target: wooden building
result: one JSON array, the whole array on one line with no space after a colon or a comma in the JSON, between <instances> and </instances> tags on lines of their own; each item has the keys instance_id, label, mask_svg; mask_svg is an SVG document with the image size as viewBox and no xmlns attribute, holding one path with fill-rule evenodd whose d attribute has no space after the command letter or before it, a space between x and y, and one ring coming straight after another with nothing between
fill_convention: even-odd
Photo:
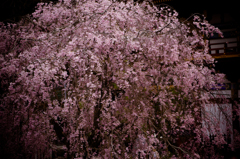
<instances>
[{"instance_id":1,"label":"wooden building","mask_svg":"<svg viewBox=\"0 0 240 159\"><path fill-rule=\"evenodd\" d=\"M224 38L222 38L215 34L209 38L209 54L217 61L215 69L218 72L226 74L226 79L224 85L229 87L221 87L220 93L224 94L226 98L231 102L225 105L228 109L228 113L232 111L232 115L235 115L232 108L235 104L234 101L237 101L239 105L240 95L240 16L240 12L237 1L230 0L223 3L220 1L210 0L212 1L202 0L203 1L198 0L194 1L186 0L172 0L168 1L160 0L154 0L155 6L160 6L163 4L167 4L174 8L179 14L179 18L185 19L195 13L203 14L210 23L211 24L217 27L223 32ZM216 105L212 104L207 106L208 111L211 111L215 115L219 116L219 120L223 120L221 113L217 109ZM232 128L237 130L240 134L240 127L239 116L236 119L232 121ZM226 133L225 125L221 125L221 132ZM232 133L230 142L234 144ZM209 135L213 135L209 131ZM228 158L228 154L224 157ZM237 152L238 150L234 150Z\"/></svg>"}]
</instances>

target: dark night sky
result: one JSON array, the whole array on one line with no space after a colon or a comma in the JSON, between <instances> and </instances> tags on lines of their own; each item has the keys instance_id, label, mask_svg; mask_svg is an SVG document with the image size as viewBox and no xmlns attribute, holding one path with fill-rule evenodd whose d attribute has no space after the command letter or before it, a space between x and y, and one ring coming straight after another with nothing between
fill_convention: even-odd
<instances>
[{"instance_id":1,"label":"dark night sky","mask_svg":"<svg viewBox=\"0 0 240 159\"><path fill-rule=\"evenodd\" d=\"M172 2L172 3L174 7L179 13L180 16L183 17L187 17L194 13L199 13L203 14L203 10L207 10L208 17L209 15L210 17L212 13L222 13L226 12L231 14L231 15L234 19L239 20L240 9L239 8L238 1L234 0L229 0L224 2L226 3L222 3L225 1L213 0L182 0L184 1L178 0L176 0ZM210 18L209 16L208 18Z\"/></svg>"},{"instance_id":2,"label":"dark night sky","mask_svg":"<svg viewBox=\"0 0 240 159\"><path fill-rule=\"evenodd\" d=\"M37 3L40 2L57 1L55 0L1 0L0 7L0 21L5 21L9 22L14 21L18 21L20 16L22 16L33 12Z\"/></svg>"},{"instance_id":3,"label":"dark night sky","mask_svg":"<svg viewBox=\"0 0 240 159\"><path fill-rule=\"evenodd\" d=\"M239 14L240 14L238 6L238 1L234 0L229 0L224 3L222 1L216 0L172 0L172 2L167 2L171 5L178 11L180 16L182 17L186 17L186 18L192 14L193 13L203 13L203 10L208 10L208 14L209 16L212 12L216 13L229 12L237 19L239 19ZM3 0L1 1L0 10L0 21L2 21L8 19L14 19L15 16L15 20L18 16L20 16L33 12L36 4L41 1L44 2L51 1L49 0Z\"/></svg>"}]
</instances>

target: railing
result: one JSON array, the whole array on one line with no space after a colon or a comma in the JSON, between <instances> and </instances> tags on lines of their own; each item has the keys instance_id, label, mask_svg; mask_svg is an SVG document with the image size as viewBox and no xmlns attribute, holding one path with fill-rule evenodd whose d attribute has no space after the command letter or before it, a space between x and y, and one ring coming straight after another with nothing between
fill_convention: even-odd
<instances>
[{"instance_id":1,"label":"railing","mask_svg":"<svg viewBox=\"0 0 240 159\"><path fill-rule=\"evenodd\" d=\"M209 54L213 55L211 56L228 55L235 55L239 54L240 56L240 46L238 40L237 42L237 38L227 38L229 39L225 38L227 39L218 39L210 40L209 49Z\"/></svg>"}]
</instances>

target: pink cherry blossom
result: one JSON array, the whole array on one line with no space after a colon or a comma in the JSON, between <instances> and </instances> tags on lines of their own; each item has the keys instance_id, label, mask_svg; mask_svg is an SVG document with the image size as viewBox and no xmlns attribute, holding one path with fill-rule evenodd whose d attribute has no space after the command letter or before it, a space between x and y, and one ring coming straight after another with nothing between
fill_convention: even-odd
<instances>
[{"instance_id":1,"label":"pink cherry blossom","mask_svg":"<svg viewBox=\"0 0 240 159\"><path fill-rule=\"evenodd\" d=\"M0 109L0 131L1 141L8 158L16 158L21 155L25 158L33 158L37 151L48 152L53 149L56 142L63 144L68 158L132 158L138 155L144 158L151 156L157 156L169 158L203 158L213 153L213 149L206 147L205 143L210 142L208 134L210 128L218 134L214 141L215 146L219 147L225 143L220 130L223 124L212 124L211 121L221 122L208 112L206 105L210 104L211 86L222 82L225 75L216 73L213 69L209 69L208 65L214 64L214 60L208 53L208 45L207 38L210 33L218 33L222 35L219 29L211 25L203 18L197 15L190 17L193 21L193 30L184 22L179 21L177 12L167 7L163 7L159 10L146 1L138 4L132 1L127 1L126 3L107 0L74 0L62 0L56 3L39 3L34 13L23 18L19 23L6 25L0 22L0 82L1 86ZM231 134L231 115L224 113L224 107L219 104L220 109L228 122L222 122ZM235 111L238 115L240 110L236 107ZM220 100L226 103L225 99L221 96ZM213 154L215 158L222 154Z\"/></svg>"}]
</instances>

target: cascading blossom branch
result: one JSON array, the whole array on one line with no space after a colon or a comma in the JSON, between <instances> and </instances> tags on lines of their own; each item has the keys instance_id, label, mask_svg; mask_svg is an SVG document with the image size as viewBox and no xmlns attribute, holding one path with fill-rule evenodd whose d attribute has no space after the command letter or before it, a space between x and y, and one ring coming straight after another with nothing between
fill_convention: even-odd
<instances>
[{"instance_id":1,"label":"cascading blossom branch","mask_svg":"<svg viewBox=\"0 0 240 159\"><path fill-rule=\"evenodd\" d=\"M213 59L208 53L208 43L205 37L210 34L216 32L221 34L219 30L197 15L193 17L193 24L179 21L177 12L165 7L158 10L151 2L135 3L131 1L126 3L106 0L64 0L54 4L39 3L34 13L25 17L17 24L1 24L0 59L0 75L2 92L0 101L1 115L1 135L4 135L3 139L12 148L6 147L6 154L13 158L21 155L31 157L39 149L43 150L57 142L65 144L67 148L66 154L68 158L80 157L89 158L96 156L104 158L129 158L138 156L154 158L154 156L197 158L206 155L210 150L205 148L202 139L209 140L201 124L203 120L209 120L206 112L203 119L200 113L204 113L203 105L209 103L209 86L221 82L223 75L215 73L213 69L209 69L207 65L215 63ZM216 144L220 145L225 142L220 134ZM219 130L218 125L214 129Z\"/></svg>"}]
</instances>

